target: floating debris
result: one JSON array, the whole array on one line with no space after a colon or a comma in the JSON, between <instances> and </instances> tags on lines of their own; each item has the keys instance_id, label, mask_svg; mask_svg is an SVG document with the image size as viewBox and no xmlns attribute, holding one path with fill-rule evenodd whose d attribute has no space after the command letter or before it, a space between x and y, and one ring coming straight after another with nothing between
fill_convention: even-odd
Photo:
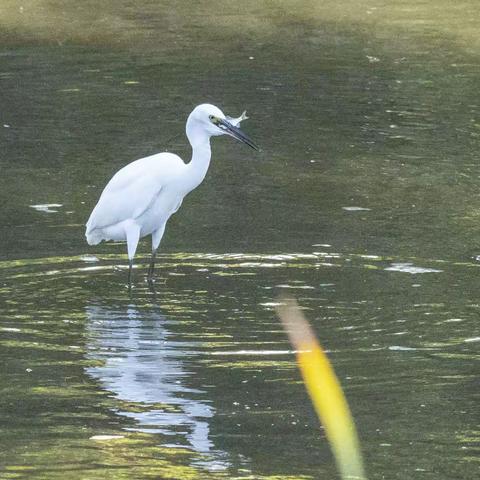
<instances>
[{"instance_id":1,"label":"floating debris","mask_svg":"<svg viewBox=\"0 0 480 480\"><path fill-rule=\"evenodd\" d=\"M468 338L463 341L466 343L478 342L480 341L480 337L471 337L473 338Z\"/></svg>"},{"instance_id":2,"label":"floating debris","mask_svg":"<svg viewBox=\"0 0 480 480\"><path fill-rule=\"evenodd\" d=\"M392 351L413 351L418 350L415 348L402 346L392 345L394 346L389 346L388 349Z\"/></svg>"},{"instance_id":3,"label":"floating debris","mask_svg":"<svg viewBox=\"0 0 480 480\"><path fill-rule=\"evenodd\" d=\"M430 273L439 273L443 272L442 270L430 268L419 267L415 266L411 263L394 263L389 267L385 268L386 271L393 271L413 274Z\"/></svg>"},{"instance_id":4,"label":"floating debris","mask_svg":"<svg viewBox=\"0 0 480 480\"><path fill-rule=\"evenodd\" d=\"M121 435L96 435L89 438L91 440L98 441L102 441L117 440L125 438L125 436Z\"/></svg>"},{"instance_id":5,"label":"floating debris","mask_svg":"<svg viewBox=\"0 0 480 480\"><path fill-rule=\"evenodd\" d=\"M315 289L315 287L307 285L295 285L283 284L279 284L275 286L277 287L276 288L295 289Z\"/></svg>"},{"instance_id":6,"label":"floating debris","mask_svg":"<svg viewBox=\"0 0 480 480\"><path fill-rule=\"evenodd\" d=\"M296 350L239 350L237 351L215 351L210 353L210 355L215 356L241 356L239 355L248 356L271 356L280 355L280 356L298 353Z\"/></svg>"},{"instance_id":7,"label":"floating debris","mask_svg":"<svg viewBox=\"0 0 480 480\"><path fill-rule=\"evenodd\" d=\"M372 209L363 207L355 206L349 206L347 207L342 207L343 210L348 211L369 211Z\"/></svg>"},{"instance_id":8,"label":"floating debris","mask_svg":"<svg viewBox=\"0 0 480 480\"><path fill-rule=\"evenodd\" d=\"M57 204L53 203L51 204L44 204L30 205L30 207L38 211L46 213L58 213L58 211L53 208L58 208L64 206L61 204Z\"/></svg>"},{"instance_id":9,"label":"floating debris","mask_svg":"<svg viewBox=\"0 0 480 480\"><path fill-rule=\"evenodd\" d=\"M80 256L80 261L81 260L87 263L93 263L101 261L99 259L99 258L93 255L85 255L81 257Z\"/></svg>"}]
</instances>

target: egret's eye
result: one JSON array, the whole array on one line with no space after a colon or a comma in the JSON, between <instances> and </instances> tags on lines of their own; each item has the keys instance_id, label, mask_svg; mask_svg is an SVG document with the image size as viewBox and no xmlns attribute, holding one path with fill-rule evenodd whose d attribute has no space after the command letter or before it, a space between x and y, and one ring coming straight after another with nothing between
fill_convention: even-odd
<instances>
[{"instance_id":1,"label":"egret's eye","mask_svg":"<svg viewBox=\"0 0 480 480\"><path fill-rule=\"evenodd\" d=\"M209 115L209 118L212 123L217 126L218 126L219 120L218 118L213 115Z\"/></svg>"}]
</instances>

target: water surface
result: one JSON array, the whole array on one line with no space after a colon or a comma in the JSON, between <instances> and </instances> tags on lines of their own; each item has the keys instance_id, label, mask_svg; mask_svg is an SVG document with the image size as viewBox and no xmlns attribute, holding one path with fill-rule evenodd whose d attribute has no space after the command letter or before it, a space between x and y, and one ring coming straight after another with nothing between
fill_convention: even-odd
<instances>
[{"instance_id":1,"label":"water surface","mask_svg":"<svg viewBox=\"0 0 480 480\"><path fill-rule=\"evenodd\" d=\"M1 437L0 478L141 478L335 478L336 470L326 440L306 396L291 349L273 311L279 291L295 294L333 361L357 421L369 478L471 479L479 475L478 350L478 164L479 115L477 2L372 2L247 2L231 6L217 1L173 9L168 2L146 2L134 7L127 2L70 2L62 9L51 2L26 2L22 9L7 0L2 7L0 141L2 145L0 189L0 293ZM170 221L162 245L155 293L144 283L149 242L139 247L132 293L125 288L126 262L124 245L86 246L82 227L111 173L134 159L167 149L189 158L183 124L193 106L206 100L235 116L247 109L246 131L263 147L259 155L226 138L214 139L213 160L206 179Z\"/></svg>"}]
</instances>

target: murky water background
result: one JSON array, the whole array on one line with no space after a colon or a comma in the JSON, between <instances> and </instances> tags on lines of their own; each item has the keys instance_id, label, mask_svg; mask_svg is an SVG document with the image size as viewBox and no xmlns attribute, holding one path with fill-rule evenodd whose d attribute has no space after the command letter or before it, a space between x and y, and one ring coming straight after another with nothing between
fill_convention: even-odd
<instances>
[{"instance_id":1,"label":"murky water background","mask_svg":"<svg viewBox=\"0 0 480 480\"><path fill-rule=\"evenodd\" d=\"M478 363L479 327L479 108L478 7L476 1L370 2L202 2L173 8L168 2L65 2L26 1L23 5L5 0L0 4L0 126L1 161L0 192L0 333L1 397L0 478L98 479L149 478L336 478L329 448L306 397L290 347L273 311L278 291L287 290L298 298L335 365L358 424L369 478L474 479L479 471ZM156 293L143 282L149 243L140 246L132 295L125 289L126 261L123 245L86 246L82 227L102 188L113 172L131 160L165 149L189 158L183 124L193 106L208 100L235 116L246 108L251 117L244 128L264 148L260 155L228 139L214 139L212 164L205 183L190 195L169 223L162 247Z\"/></svg>"}]
</instances>

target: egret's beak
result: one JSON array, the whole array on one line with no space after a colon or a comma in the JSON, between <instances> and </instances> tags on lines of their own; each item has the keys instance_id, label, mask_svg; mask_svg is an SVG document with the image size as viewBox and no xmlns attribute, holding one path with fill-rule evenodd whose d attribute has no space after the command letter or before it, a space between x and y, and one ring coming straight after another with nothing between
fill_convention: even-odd
<instances>
[{"instance_id":1,"label":"egret's beak","mask_svg":"<svg viewBox=\"0 0 480 480\"><path fill-rule=\"evenodd\" d=\"M217 126L222 129L226 133L240 141L246 144L252 148L258 151L260 150L258 146L239 128L231 124L228 120L224 119L218 119Z\"/></svg>"}]
</instances>

